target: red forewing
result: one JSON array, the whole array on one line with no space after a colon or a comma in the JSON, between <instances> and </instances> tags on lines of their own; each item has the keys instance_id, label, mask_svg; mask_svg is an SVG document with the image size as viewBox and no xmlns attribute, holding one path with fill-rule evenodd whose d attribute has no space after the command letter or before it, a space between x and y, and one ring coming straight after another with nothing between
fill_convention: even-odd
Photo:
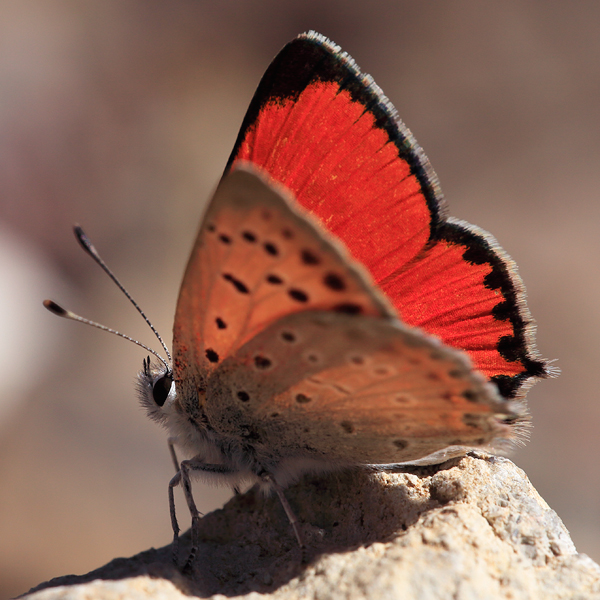
<instances>
[{"instance_id":1,"label":"red forewing","mask_svg":"<svg viewBox=\"0 0 600 600\"><path fill-rule=\"evenodd\" d=\"M323 36L311 33L300 36L281 51L265 74L250 105L229 162L228 170L239 160L250 161L293 192L299 204L317 217L323 225L346 245L352 256L365 266L390 299L404 322L439 336L445 344L467 351L476 368L496 383L506 398L520 397L533 379L547 375L547 368L534 349L532 320L526 307L523 287L514 264L488 233L466 223L446 218L442 196L433 169L412 135L396 115L396 111L371 78L360 72L353 60Z\"/></svg>"}]
</instances>

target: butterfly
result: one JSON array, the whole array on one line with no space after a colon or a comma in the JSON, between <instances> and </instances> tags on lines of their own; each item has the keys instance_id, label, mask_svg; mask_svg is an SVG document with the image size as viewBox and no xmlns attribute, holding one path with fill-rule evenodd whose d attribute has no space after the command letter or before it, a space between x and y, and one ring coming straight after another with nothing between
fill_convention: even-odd
<instances>
[{"instance_id":1,"label":"butterfly","mask_svg":"<svg viewBox=\"0 0 600 600\"><path fill-rule=\"evenodd\" d=\"M177 473L168 486L176 554L178 530L172 489L182 484L192 519L193 548L199 546L196 531L199 517L189 483L194 476L213 478L234 486L255 482L278 493L301 545L301 530L282 490L306 472L324 472L355 466L439 463L475 448L495 448L517 438L527 420L524 396L531 383L552 373L535 349L532 319L525 303L525 291L514 264L491 235L468 223L448 217L437 178L421 148L373 79L361 72L351 57L321 34L311 32L298 36L277 55L263 77L252 100L219 185L206 210L182 282L175 316L172 360L145 360L138 382L141 400L151 418L167 427L171 441L192 458L180 462L173 451Z\"/></svg>"}]
</instances>

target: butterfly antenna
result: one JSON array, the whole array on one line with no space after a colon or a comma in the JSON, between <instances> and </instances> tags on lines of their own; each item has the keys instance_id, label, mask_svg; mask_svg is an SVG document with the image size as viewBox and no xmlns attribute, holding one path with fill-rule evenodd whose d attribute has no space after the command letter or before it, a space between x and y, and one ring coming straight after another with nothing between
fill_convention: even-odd
<instances>
[{"instance_id":1,"label":"butterfly antenna","mask_svg":"<svg viewBox=\"0 0 600 600\"><path fill-rule=\"evenodd\" d=\"M116 335L130 341L146 350L154 355L162 362L169 373L171 372L171 368L167 361L155 351L137 340L118 331L98 323L82 317L62 307L55 302L47 299L43 301L43 306L56 315L70 320L77 321Z\"/></svg>"},{"instance_id":2,"label":"butterfly antenna","mask_svg":"<svg viewBox=\"0 0 600 600\"><path fill-rule=\"evenodd\" d=\"M74 225L74 231L75 235L82 248L93 258L124 294L139 313L153 332L159 341L165 351L169 361L172 362L172 358L168 349L162 338L143 311L126 289L107 266L87 236L79 225ZM81 316L80 318L74 320L82 320ZM122 335L128 339L132 339ZM105 330L109 329L104 327Z\"/></svg>"}]
</instances>

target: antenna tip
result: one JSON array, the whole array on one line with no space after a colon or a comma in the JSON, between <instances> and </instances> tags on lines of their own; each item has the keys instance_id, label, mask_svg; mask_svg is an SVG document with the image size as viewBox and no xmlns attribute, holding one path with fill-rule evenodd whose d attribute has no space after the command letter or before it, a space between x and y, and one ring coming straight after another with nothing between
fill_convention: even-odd
<instances>
[{"instance_id":1,"label":"antenna tip","mask_svg":"<svg viewBox=\"0 0 600 600\"><path fill-rule=\"evenodd\" d=\"M93 254L93 246L85 233L79 224L74 224L73 231L77 240L86 252Z\"/></svg>"},{"instance_id":2,"label":"antenna tip","mask_svg":"<svg viewBox=\"0 0 600 600\"><path fill-rule=\"evenodd\" d=\"M43 301L44 307L54 314L58 316L62 316L63 317L67 316L68 312L63 308L52 300L47 299Z\"/></svg>"}]
</instances>

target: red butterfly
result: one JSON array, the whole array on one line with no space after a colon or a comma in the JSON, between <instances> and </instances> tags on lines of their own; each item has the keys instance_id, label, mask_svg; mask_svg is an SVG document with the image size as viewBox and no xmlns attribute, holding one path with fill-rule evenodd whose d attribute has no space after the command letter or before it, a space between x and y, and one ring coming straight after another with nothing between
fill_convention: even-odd
<instances>
[{"instance_id":1,"label":"red butterfly","mask_svg":"<svg viewBox=\"0 0 600 600\"><path fill-rule=\"evenodd\" d=\"M182 483L195 525L199 517L188 485L191 474L214 475L237 485L242 480L266 484L279 494L301 544L300 531L281 490L305 472L338 469L346 466L441 462L447 458L513 438L526 417L522 399L532 382L550 372L534 348L532 322L516 267L490 234L447 215L437 179L425 155L372 78L361 73L352 59L324 37L311 31L290 42L272 62L254 95L221 182L203 218L181 288L174 325L174 361L151 364L145 361L139 380L142 400L152 418L166 425L174 442L193 458L176 464L177 474L170 483L171 513L177 538L172 488Z\"/></svg>"}]
</instances>

